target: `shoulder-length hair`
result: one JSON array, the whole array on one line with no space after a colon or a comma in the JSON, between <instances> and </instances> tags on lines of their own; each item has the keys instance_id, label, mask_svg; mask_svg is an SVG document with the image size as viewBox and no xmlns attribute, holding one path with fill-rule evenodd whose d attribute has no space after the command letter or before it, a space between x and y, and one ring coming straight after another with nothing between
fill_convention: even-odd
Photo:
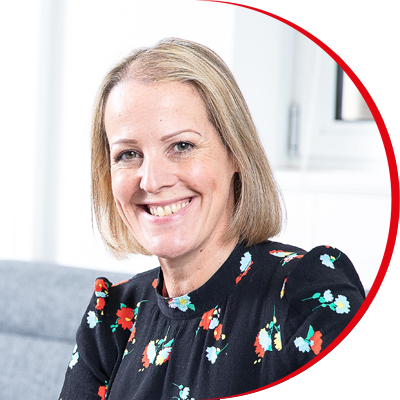
<instances>
[{"instance_id":1,"label":"shoulder-length hair","mask_svg":"<svg viewBox=\"0 0 400 400\"><path fill-rule=\"evenodd\" d=\"M108 95L115 86L127 80L132 79L148 84L175 82L189 83L198 91L205 103L209 118L219 134L221 140L228 152L233 158L239 170L234 177L235 204L226 235L226 240L237 238L249 246L267 240L280 232L282 224L282 212L279 192L266 156L245 100L229 68L217 54L208 48L195 42L174 38L170 38L161 41L152 47L136 49L131 55L124 59L107 74L99 90L95 104L91 136L92 210L101 236L111 254L118 258L123 258L132 253L150 254L132 235L120 217L113 197L111 183L109 146L104 123L104 114Z\"/></svg>"}]
</instances>

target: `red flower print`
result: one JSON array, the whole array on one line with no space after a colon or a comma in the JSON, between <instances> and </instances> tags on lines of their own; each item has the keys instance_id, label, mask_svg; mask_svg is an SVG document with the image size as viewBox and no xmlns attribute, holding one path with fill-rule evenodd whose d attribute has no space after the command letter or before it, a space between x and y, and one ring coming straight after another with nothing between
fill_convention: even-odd
<instances>
[{"instance_id":1,"label":"red flower print","mask_svg":"<svg viewBox=\"0 0 400 400\"><path fill-rule=\"evenodd\" d=\"M152 285L153 288L156 288L158 284L158 279L157 278L153 280Z\"/></svg>"},{"instance_id":2,"label":"red flower print","mask_svg":"<svg viewBox=\"0 0 400 400\"><path fill-rule=\"evenodd\" d=\"M144 350L142 354L142 362L144 367L147 368L149 367L150 361L147 356L147 353L148 345L147 345Z\"/></svg>"},{"instance_id":3,"label":"red flower print","mask_svg":"<svg viewBox=\"0 0 400 400\"><path fill-rule=\"evenodd\" d=\"M213 315L215 309L214 308L203 314L202 319L199 325L199 327L203 327L203 329L208 330L212 319Z\"/></svg>"},{"instance_id":4,"label":"red flower print","mask_svg":"<svg viewBox=\"0 0 400 400\"><path fill-rule=\"evenodd\" d=\"M129 336L128 342L132 342L135 337L136 331L136 326L134 326L131 333L130 338Z\"/></svg>"},{"instance_id":5,"label":"red flower print","mask_svg":"<svg viewBox=\"0 0 400 400\"><path fill-rule=\"evenodd\" d=\"M108 292L108 284L102 279L97 279L95 282L95 289L93 289L97 292Z\"/></svg>"},{"instance_id":6,"label":"red flower print","mask_svg":"<svg viewBox=\"0 0 400 400\"><path fill-rule=\"evenodd\" d=\"M100 386L98 390L98 396L102 397L101 398L101 400L105 400L105 398L107 390L107 386Z\"/></svg>"},{"instance_id":7,"label":"red flower print","mask_svg":"<svg viewBox=\"0 0 400 400\"><path fill-rule=\"evenodd\" d=\"M117 316L119 317L118 322L118 324L122 326L123 329L131 329L133 325L133 321L134 312L132 308L122 307L121 309L117 311Z\"/></svg>"},{"instance_id":8,"label":"red flower print","mask_svg":"<svg viewBox=\"0 0 400 400\"><path fill-rule=\"evenodd\" d=\"M244 271L246 272L241 273L236 279L236 284L238 284L238 283L248 272L251 268L250 266ZM254 264L253 263L252 261L250 265Z\"/></svg>"},{"instance_id":9,"label":"red flower print","mask_svg":"<svg viewBox=\"0 0 400 400\"><path fill-rule=\"evenodd\" d=\"M159 346L156 346L155 341L150 341L146 347L145 348L142 354L143 355L142 359L143 367L148 368L150 364L153 364L156 357L157 352Z\"/></svg>"},{"instance_id":10,"label":"red flower print","mask_svg":"<svg viewBox=\"0 0 400 400\"><path fill-rule=\"evenodd\" d=\"M214 335L217 341L220 339L222 331L222 324L220 324L215 328L214 333Z\"/></svg>"},{"instance_id":11,"label":"red flower print","mask_svg":"<svg viewBox=\"0 0 400 400\"><path fill-rule=\"evenodd\" d=\"M311 346L310 346L313 351L315 354L316 355L320 353L323 340L321 339L322 335L320 331L316 331L312 337L310 339L310 343L312 340L314 344Z\"/></svg>"},{"instance_id":12,"label":"red flower print","mask_svg":"<svg viewBox=\"0 0 400 400\"><path fill-rule=\"evenodd\" d=\"M261 345L259 341L259 337L257 335L254 345L256 349L255 350L255 351L258 356L262 358L264 357L265 351L263 347Z\"/></svg>"},{"instance_id":13,"label":"red flower print","mask_svg":"<svg viewBox=\"0 0 400 400\"><path fill-rule=\"evenodd\" d=\"M97 303L95 308L99 310L103 310L105 305L105 299L101 297L100 297L98 298L97 299Z\"/></svg>"}]
</instances>

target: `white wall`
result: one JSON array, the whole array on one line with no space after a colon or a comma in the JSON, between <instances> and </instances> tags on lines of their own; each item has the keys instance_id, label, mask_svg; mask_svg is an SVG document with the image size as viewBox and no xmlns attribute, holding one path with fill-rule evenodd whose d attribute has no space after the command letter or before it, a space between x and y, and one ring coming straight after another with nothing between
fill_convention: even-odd
<instances>
[{"instance_id":1,"label":"white wall","mask_svg":"<svg viewBox=\"0 0 400 400\"><path fill-rule=\"evenodd\" d=\"M136 1L72 0L55 2L43 0L43 10L26 0L24 4L28 17L20 19L17 6L10 5L8 15L2 14L3 37L15 30L14 39L8 41L7 48L14 65L4 63L0 66L2 75L8 77L3 84L7 96L2 97L2 126L1 169L5 190L0 200L1 220L5 228L0 231L0 258L53 260L65 265L104 269L127 270L134 273L157 265L157 259L136 255L132 260L117 262L108 255L98 237L92 233L90 209L90 164L89 131L94 97L102 77L122 57L138 46L150 45L167 36L180 36L206 44L219 53L233 70L246 98L286 199L288 218L286 230L276 239L308 248L321 244L332 244L347 253L354 262L366 286L371 286L383 253L389 220L390 194L383 148L379 153L381 167L377 172L352 166L352 171L333 161L328 169L308 168L307 155L311 152L303 151L295 163L287 154L288 109L292 100L301 101L307 109L310 88L305 83L314 69L314 57L302 57L300 66L298 48L310 45L309 41L292 29L272 18L247 10L227 5L193 1L143 2ZM319 121L317 110L307 113L312 121ZM303 150L307 132L302 131Z\"/></svg>"},{"instance_id":2,"label":"white wall","mask_svg":"<svg viewBox=\"0 0 400 400\"><path fill-rule=\"evenodd\" d=\"M35 202L36 156L36 139L39 121L38 108L38 96L40 89L38 83L40 57L41 53L41 10L36 2L24 1L24 7L25 13L21 13L21 4L17 2L11 2L0 12L0 31L2 58L0 65L1 86L0 107L0 179L1 183L0 208L0 257L28 259L32 257L33 249Z\"/></svg>"}]
</instances>

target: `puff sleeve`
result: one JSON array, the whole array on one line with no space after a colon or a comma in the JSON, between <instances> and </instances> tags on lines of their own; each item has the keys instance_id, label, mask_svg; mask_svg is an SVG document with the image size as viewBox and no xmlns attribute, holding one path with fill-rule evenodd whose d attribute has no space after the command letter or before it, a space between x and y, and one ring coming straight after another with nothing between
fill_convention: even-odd
<instances>
[{"instance_id":1,"label":"puff sleeve","mask_svg":"<svg viewBox=\"0 0 400 400\"><path fill-rule=\"evenodd\" d=\"M355 315L365 298L364 290L357 273L348 257L338 249L326 246L319 246L306 254L292 264L288 262L288 272L282 286L281 299L286 304L284 308L286 315L280 317L285 319L284 329L282 329L283 359L286 366L285 374L291 373L301 367L326 348L345 328Z\"/></svg>"},{"instance_id":2,"label":"puff sleeve","mask_svg":"<svg viewBox=\"0 0 400 400\"><path fill-rule=\"evenodd\" d=\"M121 335L113 335L110 327L115 321L115 314L112 322L112 314L110 310L114 309L110 295L110 291L115 290L110 282L105 278L98 278L95 283L94 293L84 315L76 336L76 345L73 351L72 357L66 372L64 384L59 398L63 400L76 400L80 399L91 400L95 400L104 399L107 391L108 383L115 370L118 361L121 357L127 337L121 339ZM130 331L123 336L129 335Z\"/></svg>"}]
</instances>

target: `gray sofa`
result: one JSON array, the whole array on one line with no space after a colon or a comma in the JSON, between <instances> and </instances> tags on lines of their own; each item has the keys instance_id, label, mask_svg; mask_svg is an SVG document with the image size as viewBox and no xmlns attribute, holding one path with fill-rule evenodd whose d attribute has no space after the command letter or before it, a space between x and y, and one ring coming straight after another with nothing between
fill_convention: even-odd
<instances>
[{"instance_id":1,"label":"gray sofa","mask_svg":"<svg viewBox=\"0 0 400 400\"><path fill-rule=\"evenodd\" d=\"M66 267L51 264L14 261L0 261L0 400L20 400L24 399L41 400L58 400L65 373L75 344L75 334L93 292L95 278L105 276L115 283L130 277L125 274Z\"/></svg>"}]
</instances>

